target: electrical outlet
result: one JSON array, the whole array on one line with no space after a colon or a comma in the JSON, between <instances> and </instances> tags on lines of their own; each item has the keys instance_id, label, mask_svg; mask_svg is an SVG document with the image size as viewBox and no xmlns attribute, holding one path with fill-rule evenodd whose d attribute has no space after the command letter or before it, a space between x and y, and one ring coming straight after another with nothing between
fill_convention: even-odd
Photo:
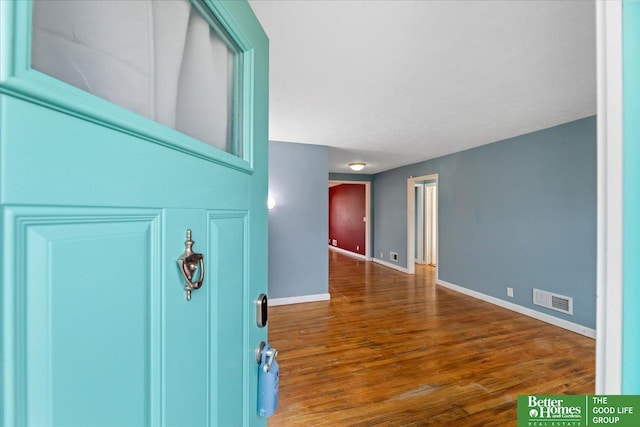
<instances>
[{"instance_id":1,"label":"electrical outlet","mask_svg":"<svg viewBox=\"0 0 640 427\"><path fill-rule=\"evenodd\" d=\"M512 297L512 298L514 297L514 293L513 288L509 287L507 287L507 295L508 297Z\"/></svg>"},{"instance_id":2,"label":"electrical outlet","mask_svg":"<svg viewBox=\"0 0 640 427\"><path fill-rule=\"evenodd\" d=\"M390 252L390 254L389 258L391 261L398 262L398 253L396 252Z\"/></svg>"},{"instance_id":3,"label":"electrical outlet","mask_svg":"<svg viewBox=\"0 0 640 427\"><path fill-rule=\"evenodd\" d=\"M334 238L332 242L333 246L337 246L337 240L335 239Z\"/></svg>"},{"instance_id":4,"label":"electrical outlet","mask_svg":"<svg viewBox=\"0 0 640 427\"><path fill-rule=\"evenodd\" d=\"M384 259L384 256L382 251L380 254L380 259Z\"/></svg>"},{"instance_id":5,"label":"electrical outlet","mask_svg":"<svg viewBox=\"0 0 640 427\"><path fill-rule=\"evenodd\" d=\"M359 251L359 245L357 245L356 248L357 251Z\"/></svg>"}]
</instances>

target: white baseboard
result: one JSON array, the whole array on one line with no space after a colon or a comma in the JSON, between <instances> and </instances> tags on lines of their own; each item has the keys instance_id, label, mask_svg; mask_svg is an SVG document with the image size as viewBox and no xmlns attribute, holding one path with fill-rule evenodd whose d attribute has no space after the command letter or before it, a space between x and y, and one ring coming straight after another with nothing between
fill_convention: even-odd
<instances>
[{"instance_id":1,"label":"white baseboard","mask_svg":"<svg viewBox=\"0 0 640 427\"><path fill-rule=\"evenodd\" d=\"M438 279L436 284L447 288L473 297L513 311L536 319L594 339L596 338L596 330L562 319L525 307L494 297Z\"/></svg>"},{"instance_id":2,"label":"white baseboard","mask_svg":"<svg viewBox=\"0 0 640 427\"><path fill-rule=\"evenodd\" d=\"M367 258L365 255L358 254L344 249L329 245L329 250L331 250L345 255L348 256L366 261L371 261L371 258Z\"/></svg>"},{"instance_id":3,"label":"white baseboard","mask_svg":"<svg viewBox=\"0 0 640 427\"><path fill-rule=\"evenodd\" d=\"M292 297L278 298L268 299L268 306L276 306L294 304L311 302L324 301L330 300L330 296L329 292L324 294L319 294L307 295Z\"/></svg>"},{"instance_id":4,"label":"white baseboard","mask_svg":"<svg viewBox=\"0 0 640 427\"><path fill-rule=\"evenodd\" d=\"M373 262L380 264L385 266L402 272L408 274L409 272L407 268L399 266L399 265L391 263L375 258L373 258Z\"/></svg>"}]
</instances>

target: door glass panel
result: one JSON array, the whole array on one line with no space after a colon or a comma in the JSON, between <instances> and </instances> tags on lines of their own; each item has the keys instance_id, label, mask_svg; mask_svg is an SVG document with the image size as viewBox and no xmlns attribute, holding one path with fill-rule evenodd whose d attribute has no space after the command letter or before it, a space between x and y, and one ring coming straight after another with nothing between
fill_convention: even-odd
<instances>
[{"instance_id":1,"label":"door glass panel","mask_svg":"<svg viewBox=\"0 0 640 427\"><path fill-rule=\"evenodd\" d=\"M33 0L32 67L37 70L223 150L242 157L239 131L240 125L239 50L230 42L206 7L186 0L137 0L123 1Z\"/></svg>"}]
</instances>

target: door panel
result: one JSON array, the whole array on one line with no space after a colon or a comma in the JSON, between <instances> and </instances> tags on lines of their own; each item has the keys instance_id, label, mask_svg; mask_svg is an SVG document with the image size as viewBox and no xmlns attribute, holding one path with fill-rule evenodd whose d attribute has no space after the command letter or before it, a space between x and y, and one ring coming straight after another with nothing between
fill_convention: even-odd
<instances>
[{"instance_id":1,"label":"door panel","mask_svg":"<svg viewBox=\"0 0 640 427\"><path fill-rule=\"evenodd\" d=\"M208 394L209 385L207 371L209 354L207 350L208 334L207 302L211 286L209 262L212 256L206 251L206 223L205 212L199 209L164 209L165 219L163 233L165 243L163 260L165 283L164 313L160 313L164 322L164 333L162 344L164 358L163 363L164 381L163 396L165 423L169 426L192 425L205 425L211 400ZM185 281L178 268L177 259L185 249L186 229L192 230L193 250L205 255L205 281L201 289L192 291L191 301L186 302Z\"/></svg>"},{"instance_id":2,"label":"door panel","mask_svg":"<svg viewBox=\"0 0 640 427\"><path fill-rule=\"evenodd\" d=\"M243 406L248 405L243 398L247 385L248 376L243 375L243 365L251 363L243 349L250 345L246 332L246 319L251 313L236 310L243 300L249 299L246 265L247 257L247 211L210 211L208 215L209 251L212 257L210 267L211 275L210 290L211 319L209 323L216 332L213 335L211 351L212 356L211 365L212 383L218 385L212 391L215 396L233 396L229 405L212 408L216 421L213 425L232 425L234 421L242 418Z\"/></svg>"},{"instance_id":3,"label":"door panel","mask_svg":"<svg viewBox=\"0 0 640 427\"><path fill-rule=\"evenodd\" d=\"M159 385L158 371L151 368L158 366L160 325L150 314L159 312L161 290L158 285L160 216L156 213L114 209L109 211L29 208L7 208L4 213L6 228L15 230L14 246L9 253L14 254L16 266L13 321L17 326L13 353L16 359L15 381L25 386L16 397L18 404L26 409L24 424L44 425L151 425L151 400L157 397L151 390ZM105 411L105 400L118 406L119 411ZM111 263L102 262L107 257Z\"/></svg>"}]
</instances>

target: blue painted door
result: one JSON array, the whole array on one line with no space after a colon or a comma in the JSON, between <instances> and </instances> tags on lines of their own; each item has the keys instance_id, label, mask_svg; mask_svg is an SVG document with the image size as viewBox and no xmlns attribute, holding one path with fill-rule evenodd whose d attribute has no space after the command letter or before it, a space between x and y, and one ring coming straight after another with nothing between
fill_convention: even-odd
<instances>
[{"instance_id":1,"label":"blue painted door","mask_svg":"<svg viewBox=\"0 0 640 427\"><path fill-rule=\"evenodd\" d=\"M622 393L627 394L640 394L640 364L637 359L640 348L640 341L637 331L640 324L640 316L637 308L640 301L640 266L638 262L640 255L640 198L638 188L640 184L640 35L638 24L640 20L640 0L625 0L622 4L622 22L623 70L623 100L624 174L624 246L623 265L624 287L622 369Z\"/></svg>"},{"instance_id":2,"label":"blue painted door","mask_svg":"<svg viewBox=\"0 0 640 427\"><path fill-rule=\"evenodd\" d=\"M235 50L232 121L235 143L221 149L109 100L109 95L89 92L32 67L33 3L26 1L0 1L0 227L2 235L0 285L0 426L223 426L264 425L256 412L257 367L254 350L267 333L255 323L255 297L266 291L267 97L268 41L246 2L205 0L192 2L212 26L218 26ZM204 254L205 282L187 301L177 260L185 249L186 230L191 228L195 251ZM130 81L110 73L109 82L125 87ZM149 1L139 1L144 11L153 9ZM132 20L132 29L149 24ZM170 47L172 40L164 40L161 45ZM199 76L205 85L209 75Z\"/></svg>"}]
</instances>

